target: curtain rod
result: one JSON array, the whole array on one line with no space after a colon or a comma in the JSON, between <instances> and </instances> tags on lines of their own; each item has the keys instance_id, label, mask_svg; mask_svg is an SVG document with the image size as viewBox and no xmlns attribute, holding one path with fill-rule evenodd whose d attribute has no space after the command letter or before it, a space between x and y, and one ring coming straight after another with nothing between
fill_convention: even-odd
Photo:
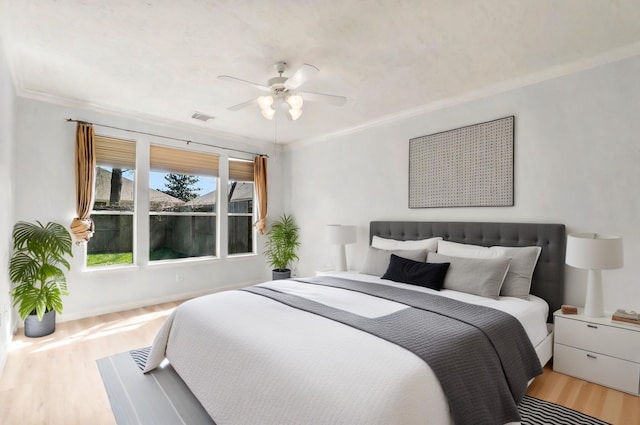
<instances>
[{"instance_id":1,"label":"curtain rod","mask_svg":"<svg viewBox=\"0 0 640 425\"><path fill-rule=\"evenodd\" d=\"M71 122L87 124L119 130L141 134L161 138L184 142L188 145L193 144L211 147L238 152L249 154L257 156L263 156L269 158L269 156L265 154L257 153L238 149L225 147L209 144L197 142L185 139L176 138L168 136L128 129L124 128L101 124L84 121L69 118L65 121Z\"/></svg>"}]
</instances>

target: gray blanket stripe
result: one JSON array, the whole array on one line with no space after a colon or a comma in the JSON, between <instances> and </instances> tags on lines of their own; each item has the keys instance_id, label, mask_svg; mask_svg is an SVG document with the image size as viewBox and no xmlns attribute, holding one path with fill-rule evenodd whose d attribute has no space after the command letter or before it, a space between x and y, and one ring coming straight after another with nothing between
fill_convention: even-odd
<instances>
[{"instance_id":1,"label":"gray blanket stripe","mask_svg":"<svg viewBox=\"0 0 640 425\"><path fill-rule=\"evenodd\" d=\"M427 362L438 378L449 403L452 416L456 424L492 424L520 421L515 400L503 373L503 366L486 334L480 331L474 326L420 307L406 309L386 316L370 319L324 305L304 298L263 287L250 287L242 290L273 299L289 306L328 318L371 334L401 346ZM427 298L442 299L440 297L407 291L414 297L419 298L423 295ZM333 282L327 286L350 285L353 281ZM470 307L471 315L479 313L471 304L459 303ZM513 363L505 368L521 367L519 363ZM509 331L509 338L518 338L513 333ZM527 379L521 384L526 390ZM423 326L431 322L435 326ZM393 297L392 293L383 298ZM464 310L460 305L458 309Z\"/></svg>"},{"instance_id":2,"label":"gray blanket stripe","mask_svg":"<svg viewBox=\"0 0 640 425\"><path fill-rule=\"evenodd\" d=\"M453 319L462 321L476 328L485 334L496 351L503 365L505 375L514 398L519 403L526 391L528 381L543 372L538 357L532 344L520 322L510 314L484 306L475 305L444 297L428 294L391 286L334 277L315 277L304 279L293 279L299 282L332 287L363 293L436 313Z\"/></svg>"}]
</instances>

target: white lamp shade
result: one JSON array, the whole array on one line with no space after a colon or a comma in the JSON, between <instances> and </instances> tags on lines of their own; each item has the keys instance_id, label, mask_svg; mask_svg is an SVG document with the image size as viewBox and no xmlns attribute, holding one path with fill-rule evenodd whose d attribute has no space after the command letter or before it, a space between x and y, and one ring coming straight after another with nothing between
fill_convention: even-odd
<instances>
[{"instance_id":1,"label":"white lamp shade","mask_svg":"<svg viewBox=\"0 0 640 425\"><path fill-rule=\"evenodd\" d=\"M269 108L267 109L262 109L261 112L262 115L265 119L272 120L274 116L276 111L273 109Z\"/></svg>"},{"instance_id":2,"label":"white lamp shade","mask_svg":"<svg viewBox=\"0 0 640 425\"><path fill-rule=\"evenodd\" d=\"M290 105L292 109L300 109L303 105L303 100L302 96L298 95L291 95L286 98L286 102Z\"/></svg>"},{"instance_id":3,"label":"white lamp shade","mask_svg":"<svg viewBox=\"0 0 640 425\"><path fill-rule=\"evenodd\" d=\"M599 270L614 269L623 267L623 243L621 237L612 235L605 235L590 233L578 233L568 235L566 251L566 264L577 268Z\"/></svg>"},{"instance_id":4,"label":"white lamp shade","mask_svg":"<svg viewBox=\"0 0 640 425\"><path fill-rule=\"evenodd\" d=\"M331 225L327 225L326 233L327 243L332 244L342 245L354 243L356 242L356 226Z\"/></svg>"},{"instance_id":5,"label":"white lamp shade","mask_svg":"<svg viewBox=\"0 0 640 425\"><path fill-rule=\"evenodd\" d=\"M260 108L264 110L266 109L270 109L272 104L274 103L274 98L271 96L260 96L257 101Z\"/></svg>"},{"instance_id":6,"label":"white lamp shade","mask_svg":"<svg viewBox=\"0 0 640 425\"><path fill-rule=\"evenodd\" d=\"M302 111L299 109L290 109L289 112L289 114L292 120L294 120L294 121L300 118L302 114Z\"/></svg>"}]
</instances>

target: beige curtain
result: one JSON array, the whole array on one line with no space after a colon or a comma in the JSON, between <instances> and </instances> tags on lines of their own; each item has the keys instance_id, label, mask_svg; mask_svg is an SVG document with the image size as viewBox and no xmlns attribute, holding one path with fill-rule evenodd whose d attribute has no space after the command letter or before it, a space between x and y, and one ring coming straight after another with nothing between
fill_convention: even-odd
<instances>
[{"instance_id":1,"label":"beige curtain","mask_svg":"<svg viewBox=\"0 0 640 425\"><path fill-rule=\"evenodd\" d=\"M93 236L94 230L93 222L90 217L90 213L93 207L96 159L94 141L94 127L90 124L78 123L76 133L75 158L76 190L76 211L77 215L73 220L70 227L73 234L76 239L78 244L85 243Z\"/></svg>"},{"instance_id":2,"label":"beige curtain","mask_svg":"<svg viewBox=\"0 0 640 425\"><path fill-rule=\"evenodd\" d=\"M258 214L258 220L256 223L256 230L261 234L265 234L266 230L267 200L268 196L267 185L267 156L257 156L254 160L254 182L257 196Z\"/></svg>"}]
</instances>

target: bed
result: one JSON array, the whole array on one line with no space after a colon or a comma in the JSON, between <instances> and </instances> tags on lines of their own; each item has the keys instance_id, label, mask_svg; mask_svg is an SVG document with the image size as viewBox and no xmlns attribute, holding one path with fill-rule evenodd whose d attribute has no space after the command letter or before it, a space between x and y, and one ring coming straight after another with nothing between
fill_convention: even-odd
<instances>
[{"instance_id":1,"label":"bed","mask_svg":"<svg viewBox=\"0 0 640 425\"><path fill-rule=\"evenodd\" d=\"M520 328L528 342L519 345L521 350L534 350L537 368L551 358L552 336L546 325L563 300L565 227L559 224L448 222L408 222L376 221L370 223L370 241L375 237L403 241L420 240L438 237L445 241L482 246L498 245L508 247L539 246L541 250L531 280L530 300L502 297L494 299L448 290L439 292L382 279L378 276L353 273L296 280L267 282L244 290L228 291L191 300L179 307L166 322L154 341L145 371L153 370L166 358L218 425L348 424L352 425L486 423L495 423L496 407L477 392L504 391L522 395L531 376L515 361L508 341L503 343L506 357L486 358L481 344L447 348L466 339L446 334L441 324L433 330L419 322L415 332L426 332L417 344L414 336L391 342L380 336L377 323L411 313L431 319L435 313L425 310L421 303L432 302L448 311L459 306L489 310L520 324L481 331L506 340L517 337L505 334ZM444 357L442 366L428 365L423 356ZM442 367L467 371L451 377L442 375ZM450 398L451 387L462 392L463 404ZM511 370L506 378L492 379L502 367ZM514 390L510 376L520 384L525 378L525 386ZM497 413L514 421L513 412ZM473 311L466 313L471 317L485 317ZM485 367L472 366L472 362L484 362ZM375 287L376 294L362 293ZM436 342L445 345L435 350Z\"/></svg>"}]
</instances>

